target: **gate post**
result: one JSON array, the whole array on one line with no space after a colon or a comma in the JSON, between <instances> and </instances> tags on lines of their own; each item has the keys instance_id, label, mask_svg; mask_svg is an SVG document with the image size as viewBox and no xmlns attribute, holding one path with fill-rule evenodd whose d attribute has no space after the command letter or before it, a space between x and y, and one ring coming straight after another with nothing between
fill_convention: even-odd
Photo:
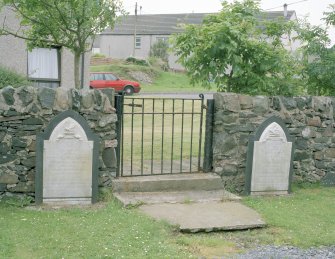
<instances>
[{"instance_id":1,"label":"gate post","mask_svg":"<svg viewBox=\"0 0 335 259\"><path fill-rule=\"evenodd\" d=\"M115 106L117 114L116 132L117 136L117 143L116 154L117 160L116 177L118 177L120 176L121 166L121 144L123 140L122 139L122 131L123 115L123 111L124 95L122 94L120 95L116 95L115 98Z\"/></svg>"},{"instance_id":2,"label":"gate post","mask_svg":"<svg viewBox=\"0 0 335 259\"><path fill-rule=\"evenodd\" d=\"M207 102L207 106L205 135L204 154L203 171L207 173L212 171L213 150L212 146L213 136L213 130L214 110L214 100L212 99L208 99Z\"/></svg>"}]
</instances>

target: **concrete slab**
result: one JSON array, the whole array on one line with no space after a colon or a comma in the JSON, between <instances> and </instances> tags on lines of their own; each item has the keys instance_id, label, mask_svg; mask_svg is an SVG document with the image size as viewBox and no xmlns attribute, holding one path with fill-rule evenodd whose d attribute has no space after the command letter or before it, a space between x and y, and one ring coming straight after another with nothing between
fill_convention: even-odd
<instances>
[{"instance_id":1,"label":"concrete slab","mask_svg":"<svg viewBox=\"0 0 335 259\"><path fill-rule=\"evenodd\" d=\"M179 204L161 204L143 205L139 207L139 210L152 217L158 220L165 220L171 224L178 225L181 231L186 232L196 232L203 231L208 232L222 230L239 230L263 227L266 225L257 212L237 202L207 202L203 203Z\"/></svg>"},{"instance_id":2,"label":"concrete slab","mask_svg":"<svg viewBox=\"0 0 335 259\"><path fill-rule=\"evenodd\" d=\"M211 191L191 191L169 192L130 192L114 193L114 196L125 206L139 204L174 203L202 202L217 201L237 201L241 199L240 197L229 192L224 190L215 190Z\"/></svg>"},{"instance_id":3,"label":"concrete slab","mask_svg":"<svg viewBox=\"0 0 335 259\"><path fill-rule=\"evenodd\" d=\"M126 177L121 177L112 181L112 187L114 192L157 192L174 191L197 190L215 190L224 189L224 187L221 179L218 175L210 173L192 173L188 174L181 174L159 175L144 176Z\"/></svg>"}]
</instances>

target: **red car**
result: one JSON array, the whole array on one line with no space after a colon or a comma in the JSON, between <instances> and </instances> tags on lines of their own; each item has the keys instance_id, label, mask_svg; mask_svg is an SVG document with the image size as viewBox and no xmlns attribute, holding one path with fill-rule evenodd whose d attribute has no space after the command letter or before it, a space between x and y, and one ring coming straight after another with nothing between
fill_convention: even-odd
<instances>
[{"instance_id":1,"label":"red car","mask_svg":"<svg viewBox=\"0 0 335 259\"><path fill-rule=\"evenodd\" d=\"M128 95L130 95L134 93L137 93L141 90L140 85L138 82L120 79L118 77L111 73L107 72L93 72L95 73L90 73L90 88L98 89L107 88L114 88L116 92L123 92L123 91Z\"/></svg>"}]
</instances>

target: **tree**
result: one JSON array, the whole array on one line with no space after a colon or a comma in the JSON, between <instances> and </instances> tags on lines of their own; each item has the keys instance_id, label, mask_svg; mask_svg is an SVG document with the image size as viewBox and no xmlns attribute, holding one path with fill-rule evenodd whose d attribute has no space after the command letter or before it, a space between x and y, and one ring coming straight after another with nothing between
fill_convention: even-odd
<instances>
[{"instance_id":1,"label":"tree","mask_svg":"<svg viewBox=\"0 0 335 259\"><path fill-rule=\"evenodd\" d=\"M253 94L281 94L292 95L297 88L295 77L297 68L293 56L286 50L281 42L280 37L285 33L289 34L293 27L291 22L282 20L265 22L266 18L260 11L258 1L246 0L242 2L236 1L230 5L226 0L222 4L222 11L217 14L207 16L201 25L186 25L184 32L175 36L174 41L174 47L179 58L179 62L186 68L191 78L191 83L200 83L207 87L213 82L217 86L219 91L223 91Z\"/></svg>"},{"instance_id":2,"label":"tree","mask_svg":"<svg viewBox=\"0 0 335 259\"><path fill-rule=\"evenodd\" d=\"M335 47L329 47L331 41L327 33L327 29L320 26L314 26L306 22L301 22L297 30L299 34L298 38L303 42L303 46L301 48L302 57L301 62L302 66L301 77L305 81L308 94L315 95L335 95Z\"/></svg>"},{"instance_id":3,"label":"tree","mask_svg":"<svg viewBox=\"0 0 335 259\"><path fill-rule=\"evenodd\" d=\"M329 5L329 7L330 11L326 12L324 12L325 17L324 19L328 25L333 25L334 27L335 23L335 4L333 4Z\"/></svg>"},{"instance_id":4,"label":"tree","mask_svg":"<svg viewBox=\"0 0 335 259\"><path fill-rule=\"evenodd\" d=\"M43 47L60 46L68 48L74 55L74 69L75 87L80 89L79 69L80 71L80 57L86 52L90 51L95 35L103 31L108 27L112 27L115 23L117 14L123 12L121 4L119 0L74 0L70 1L62 0L2 0L3 4L8 6L14 10L20 19L21 30L16 30L4 22L0 30L3 34L12 35L26 40L29 49L36 47Z\"/></svg>"}]
</instances>

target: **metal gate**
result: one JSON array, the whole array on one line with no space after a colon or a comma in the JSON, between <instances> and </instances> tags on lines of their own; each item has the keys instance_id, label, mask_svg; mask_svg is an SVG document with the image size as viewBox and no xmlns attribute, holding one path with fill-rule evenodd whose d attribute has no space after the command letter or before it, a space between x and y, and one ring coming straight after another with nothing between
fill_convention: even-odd
<instances>
[{"instance_id":1,"label":"metal gate","mask_svg":"<svg viewBox=\"0 0 335 259\"><path fill-rule=\"evenodd\" d=\"M193 173L203 171L202 165L203 161L204 133L203 123L206 112L206 107L204 104L204 95L200 94L198 99L172 98L145 98L120 95L116 97L116 106L118 118L117 129L118 142L117 155L117 176L135 176L189 173ZM206 145L211 144L211 136L207 136Z\"/></svg>"}]
</instances>

